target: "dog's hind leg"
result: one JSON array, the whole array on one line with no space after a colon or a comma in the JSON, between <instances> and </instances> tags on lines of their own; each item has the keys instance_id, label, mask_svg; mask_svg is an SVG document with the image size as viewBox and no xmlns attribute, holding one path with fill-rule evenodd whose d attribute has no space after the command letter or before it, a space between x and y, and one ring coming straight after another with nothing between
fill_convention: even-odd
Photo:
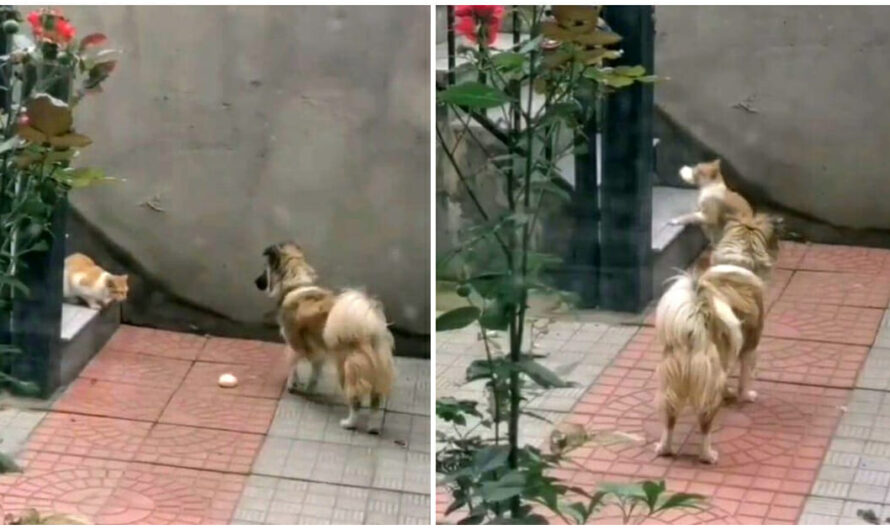
<instances>
[{"instance_id":1,"label":"dog's hind leg","mask_svg":"<svg viewBox=\"0 0 890 530\"><path fill-rule=\"evenodd\" d=\"M341 427L351 430L356 428L358 421L359 412L361 405L361 400L358 398L354 398L350 401L349 408L349 412L348 416L340 421Z\"/></svg>"},{"instance_id":2,"label":"dog's hind leg","mask_svg":"<svg viewBox=\"0 0 890 530\"><path fill-rule=\"evenodd\" d=\"M384 412L381 406L381 395L373 392L370 399L370 407L371 411L368 422L368 427L367 432L370 434L380 434L383 424Z\"/></svg>"},{"instance_id":3,"label":"dog's hind leg","mask_svg":"<svg viewBox=\"0 0 890 530\"><path fill-rule=\"evenodd\" d=\"M677 419L677 411L671 406L665 405L663 413L664 415L664 422L663 429L660 441L657 443L655 448L657 456L669 456L673 454L672 447L672 438Z\"/></svg>"},{"instance_id":4,"label":"dog's hind leg","mask_svg":"<svg viewBox=\"0 0 890 530\"><path fill-rule=\"evenodd\" d=\"M718 409L711 411L701 412L698 416L699 424L702 435L702 439L699 457L700 462L711 464L716 464L718 457L718 452L712 447L711 438L711 430L713 425L713 421L716 416Z\"/></svg>"},{"instance_id":5,"label":"dog's hind leg","mask_svg":"<svg viewBox=\"0 0 890 530\"><path fill-rule=\"evenodd\" d=\"M323 362L318 361L314 361L310 363L310 376L305 388L305 394L312 394L315 392L323 366Z\"/></svg>"},{"instance_id":6,"label":"dog's hind leg","mask_svg":"<svg viewBox=\"0 0 890 530\"><path fill-rule=\"evenodd\" d=\"M754 374L756 366L756 361L755 352L745 352L741 357L740 362L740 373L738 389L738 395L740 400L747 402L754 402L758 396L757 391L751 388L754 380Z\"/></svg>"}]
</instances>

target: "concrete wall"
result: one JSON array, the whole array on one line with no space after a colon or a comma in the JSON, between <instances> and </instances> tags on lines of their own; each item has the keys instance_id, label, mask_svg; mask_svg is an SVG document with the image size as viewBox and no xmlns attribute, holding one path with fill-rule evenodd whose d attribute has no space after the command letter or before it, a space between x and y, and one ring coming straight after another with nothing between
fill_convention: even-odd
<instances>
[{"instance_id":1,"label":"concrete wall","mask_svg":"<svg viewBox=\"0 0 890 530\"><path fill-rule=\"evenodd\" d=\"M671 78L656 88L656 101L672 121L729 162L742 189L763 200L800 213L810 223L817 219L835 227L890 230L887 201L890 191L890 108L887 104L890 82L887 58L890 54L890 7L721 7L687 7L657 6L656 72ZM813 230L814 237L826 233ZM739 102L751 109L738 108Z\"/></svg>"},{"instance_id":2,"label":"concrete wall","mask_svg":"<svg viewBox=\"0 0 890 530\"><path fill-rule=\"evenodd\" d=\"M429 334L430 288L429 140L430 136L429 10L425 7L161 7L67 7L66 12L81 32L102 31L125 53L102 95L88 97L80 106L76 127L96 140L84 153L81 163L99 166L127 181L71 194L77 213L152 280L143 285L166 289L172 297L233 323L259 326L271 304L251 283L262 267L261 251L270 243L291 238L301 243L326 284L333 286L363 286L383 299L390 319L403 331ZM163 213L141 205L153 197ZM133 298L145 300L153 293L135 292Z\"/></svg>"}]
</instances>

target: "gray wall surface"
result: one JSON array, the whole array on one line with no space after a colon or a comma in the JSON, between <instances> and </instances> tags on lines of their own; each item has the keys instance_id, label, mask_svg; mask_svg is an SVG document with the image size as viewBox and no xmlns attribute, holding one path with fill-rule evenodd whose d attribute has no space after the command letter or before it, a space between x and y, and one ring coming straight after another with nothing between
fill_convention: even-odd
<instances>
[{"instance_id":1,"label":"gray wall surface","mask_svg":"<svg viewBox=\"0 0 890 530\"><path fill-rule=\"evenodd\" d=\"M428 335L430 312L430 146L429 8L424 7L188 7L106 6L65 8L80 34L103 31L124 54L101 94L87 97L79 107L75 127L95 139L78 164L98 166L124 181L72 193L72 204L84 219L176 297L233 322L259 325L272 304L252 285L262 266L261 252L268 244L287 239L299 241L327 286L359 286L380 297L397 328ZM163 213L144 206L153 197Z\"/></svg>"},{"instance_id":2,"label":"gray wall surface","mask_svg":"<svg viewBox=\"0 0 890 530\"><path fill-rule=\"evenodd\" d=\"M779 205L837 227L890 229L890 211L887 206L890 188L890 120L888 58L890 54L890 7L761 7L687 7L657 6L656 72L671 78L656 87L656 101L670 119L729 162L739 178L739 186Z\"/></svg>"}]
</instances>

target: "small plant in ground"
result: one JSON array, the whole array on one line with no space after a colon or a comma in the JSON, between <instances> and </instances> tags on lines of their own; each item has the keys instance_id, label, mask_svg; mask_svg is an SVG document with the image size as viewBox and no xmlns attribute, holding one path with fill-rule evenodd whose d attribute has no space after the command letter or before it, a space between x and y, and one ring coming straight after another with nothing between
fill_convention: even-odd
<instances>
[{"instance_id":1,"label":"small plant in ground","mask_svg":"<svg viewBox=\"0 0 890 530\"><path fill-rule=\"evenodd\" d=\"M888 517L882 522L872 509L858 509L857 512L857 516L867 523L875 525L890 524L890 517Z\"/></svg>"},{"instance_id":2,"label":"small plant in ground","mask_svg":"<svg viewBox=\"0 0 890 530\"><path fill-rule=\"evenodd\" d=\"M531 323L527 315L530 294L554 295L570 308L575 296L555 289L547 273L561 260L538 249L540 218L550 207L562 207L572 196L557 164L563 157L584 152L588 142L582 127L594 117L594 108L614 90L656 80L640 66L609 66L608 61L622 55L614 46L622 38L604 27L595 6L521 6L512 9L515 44L503 52L492 48L507 12L503 6L456 6L454 30L473 45L460 48L470 80L444 87L437 93L437 104L445 110L448 126L436 130L443 158L455 179L446 185L450 198L467 199L476 221L458 232L454 247L436 261L439 285L449 285L466 304L437 317L437 332L477 325L485 354L467 367L467 381L484 381L489 403L444 398L437 401L436 414L446 428L437 432L437 477L455 498L447 513L467 513L460 523L547 523L542 507L569 523L585 524L605 505L616 505L627 523L674 508L699 506L701 496L681 493L666 494L664 482L647 482L631 485L603 485L594 492L569 485L554 476L553 470L572 464L567 454L580 444L597 442L584 432L552 437L550 453L519 442L521 416L548 421L525 407L533 388L546 390L570 385L542 364L530 336L547 330ZM474 142L486 157L482 167L471 168L460 160L459 150L464 142ZM492 153L478 136L480 128L503 143L505 154ZM497 189L496 207L485 206L479 189L493 180ZM518 39L524 30L528 38Z\"/></svg>"}]
</instances>

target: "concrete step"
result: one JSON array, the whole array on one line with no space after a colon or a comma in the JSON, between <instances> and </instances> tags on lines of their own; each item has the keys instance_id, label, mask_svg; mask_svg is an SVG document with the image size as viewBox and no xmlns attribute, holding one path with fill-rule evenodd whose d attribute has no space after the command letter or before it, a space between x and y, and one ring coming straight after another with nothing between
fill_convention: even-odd
<instances>
[{"instance_id":1,"label":"concrete step","mask_svg":"<svg viewBox=\"0 0 890 530\"><path fill-rule=\"evenodd\" d=\"M666 280L684 270L700 255L707 245L707 241L700 227L696 226L672 226L667 224L669 220L679 215L694 211L697 206L697 191L693 189L662 186L653 186L652 247L653 296L657 300L664 291Z\"/></svg>"},{"instance_id":2,"label":"concrete step","mask_svg":"<svg viewBox=\"0 0 890 530\"><path fill-rule=\"evenodd\" d=\"M100 311L79 305L63 303L62 311L61 348L61 385L66 385L77 377L82 368L100 351L118 328L121 320L121 304L114 304Z\"/></svg>"}]
</instances>

